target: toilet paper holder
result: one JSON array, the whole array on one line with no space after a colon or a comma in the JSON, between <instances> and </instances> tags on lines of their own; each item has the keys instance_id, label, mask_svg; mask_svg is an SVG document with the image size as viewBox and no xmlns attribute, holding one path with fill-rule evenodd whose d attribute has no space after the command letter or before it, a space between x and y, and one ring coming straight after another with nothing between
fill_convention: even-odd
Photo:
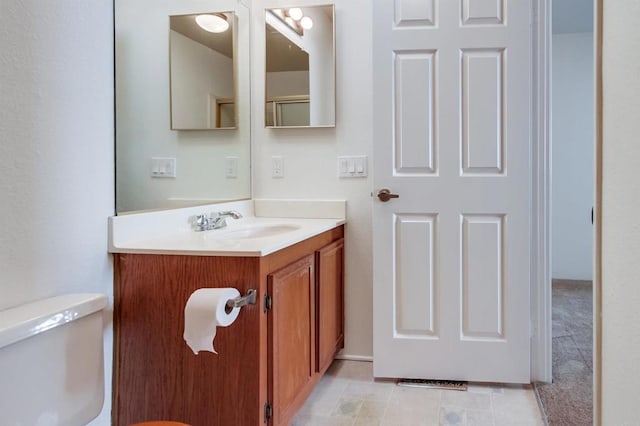
<instances>
[{"instance_id":1,"label":"toilet paper holder","mask_svg":"<svg viewBox=\"0 0 640 426\"><path fill-rule=\"evenodd\" d=\"M257 300L257 291L254 289L250 289L245 296L240 296L233 299L229 299L226 304L228 308L239 308L245 306L249 304L256 304Z\"/></svg>"}]
</instances>

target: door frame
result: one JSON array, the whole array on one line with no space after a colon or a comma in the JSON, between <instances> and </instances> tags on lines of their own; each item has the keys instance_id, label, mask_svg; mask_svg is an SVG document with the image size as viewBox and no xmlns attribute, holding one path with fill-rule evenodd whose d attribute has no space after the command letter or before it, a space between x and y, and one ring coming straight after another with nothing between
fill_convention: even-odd
<instances>
[{"instance_id":1,"label":"door frame","mask_svg":"<svg viewBox=\"0 0 640 426\"><path fill-rule=\"evenodd\" d=\"M533 133L532 160L532 199L533 218L531 226L532 237L531 284L531 381L550 382L552 378L551 255L551 108L551 0L533 0L532 4L533 14L532 79L533 83L532 106ZM594 0L594 66L595 138L594 161L595 168L594 191L594 258L593 293L594 305L593 318L594 336L593 401L595 426L601 424L601 400L602 308L601 256L602 214L602 31L603 0Z\"/></svg>"},{"instance_id":2,"label":"door frame","mask_svg":"<svg viewBox=\"0 0 640 426\"><path fill-rule=\"evenodd\" d=\"M602 184L603 170L602 166L603 132L603 107L602 103L603 95L603 75L602 68L603 46L603 8L604 0L594 0L594 80L595 110L595 179L594 202L594 269L593 292L594 315L593 376L593 393L594 425L602 425L602 390L601 386L602 380L602 318L602 212L603 208L602 197Z\"/></svg>"},{"instance_id":3,"label":"door frame","mask_svg":"<svg viewBox=\"0 0 640 426\"><path fill-rule=\"evenodd\" d=\"M531 381L550 382L552 378L551 371L552 364L551 353L551 250L550 229L551 207L551 89L550 59L551 53L551 0L532 1L534 22L533 31L532 64L533 97L532 116L533 123L532 166L532 194L531 198L533 211L531 229L532 241L531 278Z\"/></svg>"}]
</instances>

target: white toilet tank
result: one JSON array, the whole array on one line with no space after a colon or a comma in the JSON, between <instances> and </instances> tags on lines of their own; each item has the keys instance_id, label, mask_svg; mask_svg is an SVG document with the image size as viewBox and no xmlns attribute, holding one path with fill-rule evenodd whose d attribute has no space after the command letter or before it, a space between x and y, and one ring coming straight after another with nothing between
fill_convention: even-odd
<instances>
[{"instance_id":1,"label":"white toilet tank","mask_svg":"<svg viewBox=\"0 0 640 426\"><path fill-rule=\"evenodd\" d=\"M103 338L103 312L108 300L104 294L72 294L47 299L0 311L0 424L4 426L84 426L100 413L104 401Z\"/></svg>"}]
</instances>

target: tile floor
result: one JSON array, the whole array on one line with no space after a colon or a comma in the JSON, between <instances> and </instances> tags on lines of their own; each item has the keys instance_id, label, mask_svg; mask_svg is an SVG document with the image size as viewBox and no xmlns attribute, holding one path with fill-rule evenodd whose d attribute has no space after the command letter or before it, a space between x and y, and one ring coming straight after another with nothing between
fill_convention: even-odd
<instances>
[{"instance_id":1,"label":"tile floor","mask_svg":"<svg viewBox=\"0 0 640 426\"><path fill-rule=\"evenodd\" d=\"M404 387L397 386L393 381L374 380L372 376L372 362L346 361L336 360L332 365L292 422L293 426L358 425L375 426L466 425L495 426L544 425L534 392L530 386L485 384L470 384L467 391L440 390Z\"/></svg>"}]
</instances>

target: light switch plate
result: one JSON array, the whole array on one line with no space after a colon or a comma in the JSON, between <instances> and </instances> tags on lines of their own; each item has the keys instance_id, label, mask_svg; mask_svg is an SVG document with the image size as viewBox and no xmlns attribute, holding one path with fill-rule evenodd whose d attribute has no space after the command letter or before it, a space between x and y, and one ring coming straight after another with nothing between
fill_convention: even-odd
<instances>
[{"instance_id":1,"label":"light switch plate","mask_svg":"<svg viewBox=\"0 0 640 426\"><path fill-rule=\"evenodd\" d=\"M158 178L176 178L176 158L171 158L151 157L151 177Z\"/></svg>"},{"instance_id":2,"label":"light switch plate","mask_svg":"<svg viewBox=\"0 0 640 426\"><path fill-rule=\"evenodd\" d=\"M225 176L228 178L237 178L238 168L238 157L232 156L227 156L225 159Z\"/></svg>"},{"instance_id":3,"label":"light switch plate","mask_svg":"<svg viewBox=\"0 0 640 426\"><path fill-rule=\"evenodd\" d=\"M338 159L338 177L345 178L366 177L367 175L368 164L367 163L367 156L339 156Z\"/></svg>"},{"instance_id":4,"label":"light switch plate","mask_svg":"<svg viewBox=\"0 0 640 426\"><path fill-rule=\"evenodd\" d=\"M271 157L272 161L272 178L283 178L284 176L284 160L282 156L273 156Z\"/></svg>"}]
</instances>

